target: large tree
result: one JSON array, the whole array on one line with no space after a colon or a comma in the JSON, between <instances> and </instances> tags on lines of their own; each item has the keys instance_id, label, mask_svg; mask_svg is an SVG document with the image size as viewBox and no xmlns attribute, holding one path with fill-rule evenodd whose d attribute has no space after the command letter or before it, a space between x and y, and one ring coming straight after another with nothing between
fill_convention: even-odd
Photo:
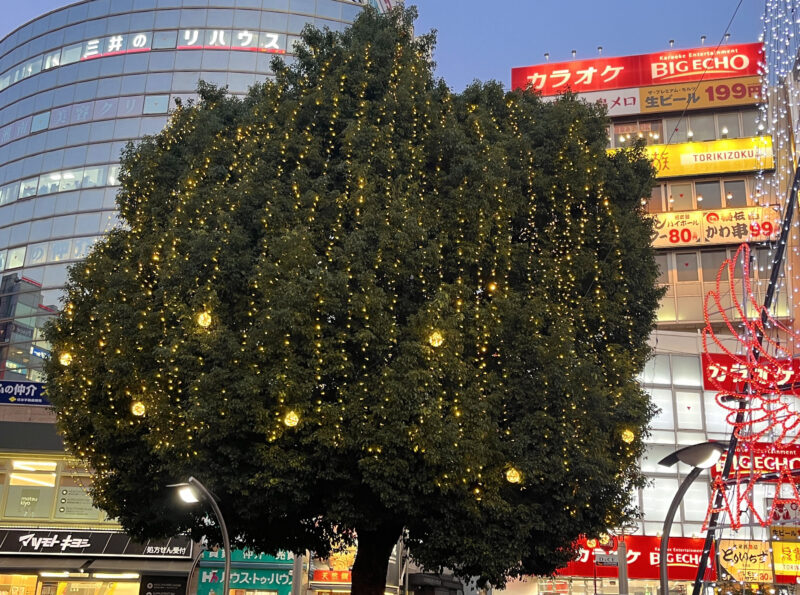
<instances>
[{"instance_id":1,"label":"large tree","mask_svg":"<svg viewBox=\"0 0 800 595\"><path fill-rule=\"evenodd\" d=\"M385 17L367 9L345 33L307 29L293 65L275 64L275 80L258 85L242 100L202 85L198 104L177 108L164 131L129 148L124 155L118 206L124 226L97 244L86 261L72 268L63 313L47 330L55 355L47 366L49 395L68 449L95 470L92 493L96 503L136 536L214 532L201 510L186 512L173 503L165 486L194 474L215 492L236 543L265 551L311 549L321 555L358 537L352 593L382 595L389 553L401 535L419 563L502 584L509 575L550 572L568 560L573 539L615 526L629 515L629 493L642 479L636 462L653 408L634 378L644 363L659 293L641 197L650 195L652 168L640 149L606 154L608 121L601 109L568 96L549 103L530 92L504 92L499 83L474 84L458 95L432 77L432 37L413 35L413 10L396 9Z\"/></svg>"}]
</instances>

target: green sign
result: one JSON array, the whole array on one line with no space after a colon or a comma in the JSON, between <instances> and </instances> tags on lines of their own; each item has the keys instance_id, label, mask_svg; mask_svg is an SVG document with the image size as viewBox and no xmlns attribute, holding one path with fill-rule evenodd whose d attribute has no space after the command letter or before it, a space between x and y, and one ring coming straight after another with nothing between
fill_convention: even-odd
<instances>
[{"instance_id":1,"label":"green sign","mask_svg":"<svg viewBox=\"0 0 800 595\"><path fill-rule=\"evenodd\" d=\"M234 564L237 562L258 563L284 565L293 565L293 553L281 551L275 556L264 554L257 554L250 550L245 549L241 550L232 550L231 562ZM219 549L215 551L203 551L202 560L212 562L217 561L223 564L225 557L225 553L223 549Z\"/></svg>"},{"instance_id":2,"label":"green sign","mask_svg":"<svg viewBox=\"0 0 800 595\"><path fill-rule=\"evenodd\" d=\"M231 571L230 584L230 589L257 590L268 591L280 595L291 595L292 577L289 570L242 568L233 567ZM223 587L224 571L220 568L200 567L197 595L222 595Z\"/></svg>"}]
</instances>

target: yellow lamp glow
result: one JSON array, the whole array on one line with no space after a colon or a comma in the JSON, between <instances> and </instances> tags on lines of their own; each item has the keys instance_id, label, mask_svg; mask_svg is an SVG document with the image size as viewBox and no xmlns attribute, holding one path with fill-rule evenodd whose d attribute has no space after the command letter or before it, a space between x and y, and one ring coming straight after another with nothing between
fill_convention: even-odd
<instances>
[{"instance_id":1,"label":"yellow lamp glow","mask_svg":"<svg viewBox=\"0 0 800 595\"><path fill-rule=\"evenodd\" d=\"M297 413L293 411L289 411L285 416L283 422L287 427L294 427L298 425L299 421L299 417Z\"/></svg>"},{"instance_id":2,"label":"yellow lamp glow","mask_svg":"<svg viewBox=\"0 0 800 595\"><path fill-rule=\"evenodd\" d=\"M593 549L597 547L597 540L595 539L587 539L586 544L588 548Z\"/></svg>"},{"instance_id":3,"label":"yellow lamp glow","mask_svg":"<svg viewBox=\"0 0 800 595\"><path fill-rule=\"evenodd\" d=\"M212 322L212 318L210 312L206 311L198 313L196 320L198 325L203 328L208 328Z\"/></svg>"},{"instance_id":4,"label":"yellow lamp glow","mask_svg":"<svg viewBox=\"0 0 800 595\"><path fill-rule=\"evenodd\" d=\"M604 533L599 535L599 543L604 546L609 544L611 540L610 536Z\"/></svg>"},{"instance_id":5,"label":"yellow lamp glow","mask_svg":"<svg viewBox=\"0 0 800 595\"><path fill-rule=\"evenodd\" d=\"M131 410L132 414L138 417L144 416L146 412L146 408L144 404L140 401L134 401L131 406Z\"/></svg>"},{"instance_id":6,"label":"yellow lamp glow","mask_svg":"<svg viewBox=\"0 0 800 595\"><path fill-rule=\"evenodd\" d=\"M513 484L517 484L521 482L522 478L521 474L516 468L512 467L507 470L505 475L508 482Z\"/></svg>"},{"instance_id":7,"label":"yellow lamp glow","mask_svg":"<svg viewBox=\"0 0 800 595\"><path fill-rule=\"evenodd\" d=\"M72 355L68 352L64 352L59 355L59 363L63 366L68 366L72 363L73 359Z\"/></svg>"},{"instance_id":8,"label":"yellow lamp glow","mask_svg":"<svg viewBox=\"0 0 800 595\"><path fill-rule=\"evenodd\" d=\"M626 429L621 432L621 437L624 442L629 444L633 442L635 438L635 436L634 432L629 429Z\"/></svg>"},{"instance_id":9,"label":"yellow lamp glow","mask_svg":"<svg viewBox=\"0 0 800 595\"><path fill-rule=\"evenodd\" d=\"M490 282L487 287L488 291L490 292L494 292L497 288L497 284L494 282Z\"/></svg>"},{"instance_id":10,"label":"yellow lamp glow","mask_svg":"<svg viewBox=\"0 0 800 595\"><path fill-rule=\"evenodd\" d=\"M434 331L429 335L428 340L431 346L435 347L439 347L443 344L444 340L442 333L438 331Z\"/></svg>"}]
</instances>

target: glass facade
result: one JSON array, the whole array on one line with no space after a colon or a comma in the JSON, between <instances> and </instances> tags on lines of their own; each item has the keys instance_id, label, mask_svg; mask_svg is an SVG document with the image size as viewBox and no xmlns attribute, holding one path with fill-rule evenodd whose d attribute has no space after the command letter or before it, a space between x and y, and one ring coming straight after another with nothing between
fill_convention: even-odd
<instances>
[{"instance_id":1,"label":"glass facade","mask_svg":"<svg viewBox=\"0 0 800 595\"><path fill-rule=\"evenodd\" d=\"M119 154L127 142L158 132L165 124L175 100L193 97L199 80L227 87L231 94L243 95L251 85L271 75L270 61L278 54L291 62L293 46L305 24L342 31L367 3L347 0L89 0L69 5L29 22L0 41L0 380L40 381L43 358L50 354L40 329L57 309L68 266L84 257L95 242L118 223L115 202ZM388 3L368 2L382 10Z\"/></svg>"}]
</instances>

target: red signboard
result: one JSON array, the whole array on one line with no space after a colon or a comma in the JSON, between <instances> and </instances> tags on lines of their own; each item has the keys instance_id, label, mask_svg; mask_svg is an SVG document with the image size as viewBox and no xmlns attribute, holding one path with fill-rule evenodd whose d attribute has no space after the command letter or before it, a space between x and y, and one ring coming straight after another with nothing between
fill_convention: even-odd
<instances>
[{"instance_id":1,"label":"red signboard","mask_svg":"<svg viewBox=\"0 0 800 595\"><path fill-rule=\"evenodd\" d=\"M743 393L748 383L752 384L754 388L767 389L779 389L783 387L792 387L800 378L800 358L789 359L775 359L765 356L761 358L756 366L749 364L745 355L739 356L722 353L718 354L710 353L702 353L703 385L705 390L718 392L722 391L735 394Z\"/></svg>"},{"instance_id":2,"label":"red signboard","mask_svg":"<svg viewBox=\"0 0 800 595\"><path fill-rule=\"evenodd\" d=\"M660 576L659 572L660 550L660 537L635 535L624 537L627 548L627 560L628 578L635 579L658 580ZM668 576L670 580L694 580L704 545L704 538L671 537L667 553L667 562ZM599 546L591 550L586 546L586 540L579 540L579 553L577 558L557 573L564 576L591 577L595 576L611 578L618 577L618 567L595 566L594 555L616 554L617 550ZM715 574L712 566L709 562L706 580L715 580ZM713 550L708 561L715 560Z\"/></svg>"},{"instance_id":3,"label":"red signboard","mask_svg":"<svg viewBox=\"0 0 800 595\"><path fill-rule=\"evenodd\" d=\"M758 75L763 58L763 49L760 43L713 47L704 47L685 50L672 50L650 54L603 58L556 63L548 63L512 69L512 89L530 88L546 96L571 91L577 93L614 89Z\"/></svg>"},{"instance_id":4,"label":"red signboard","mask_svg":"<svg viewBox=\"0 0 800 595\"><path fill-rule=\"evenodd\" d=\"M351 571L339 570L314 570L313 575L313 581L318 582L350 583L352 579L351 575Z\"/></svg>"},{"instance_id":5,"label":"red signboard","mask_svg":"<svg viewBox=\"0 0 800 595\"><path fill-rule=\"evenodd\" d=\"M738 473L745 476L755 473L759 474L780 472L781 469L795 470L800 468L800 444L778 444L766 442L758 442L744 445L737 448L731 468L730 476L734 476ZM711 475L714 480L721 474L726 458L726 453L723 454L719 461L711 470Z\"/></svg>"}]
</instances>

